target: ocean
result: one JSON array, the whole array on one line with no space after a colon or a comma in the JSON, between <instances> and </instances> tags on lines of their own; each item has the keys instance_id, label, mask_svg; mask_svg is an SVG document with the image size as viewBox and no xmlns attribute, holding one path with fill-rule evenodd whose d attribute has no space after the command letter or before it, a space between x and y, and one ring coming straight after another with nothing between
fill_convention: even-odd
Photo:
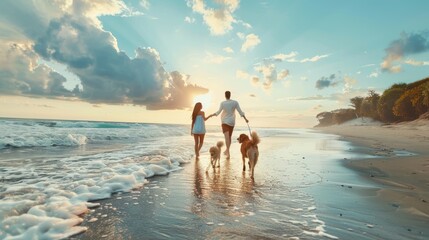
<instances>
[{"instance_id":1,"label":"ocean","mask_svg":"<svg viewBox=\"0 0 429 240\"><path fill-rule=\"evenodd\" d=\"M241 171L241 158L238 144L235 140L240 133L248 133L247 127L237 127L234 131L230 161L222 159L220 168L212 172L205 172L209 157L208 149L224 138L219 126L208 126L200 160L196 161L193 150L194 141L188 125L17 119L0 119L0 239L60 239L74 236L84 239L190 239L247 239L252 238L275 239L392 239L398 236L407 238L424 239L422 222L418 219L410 220L400 214L403 225L395 225L397 215L390 204L381 203L376 198L378 187L342 165L341 160L375 157L356 152L351 144L340 140L338 136L323 134L307 129L253 128L261 138L260 159L256 168L254 181ZM412 224L413 232L407 230L407 224Z\"/></svg>"},{"instance_id":2,"label":"ocean","mask_svg":"<svg viewBox=\"0 0 429 240\"><path fill-rule=\"evenodd\" d=\"M144 185L150 177L157 175L165 175L181 169L181 164L188 162L193 157L192 143L189 134L189 126L156 124L72 121L33 120L17 119L0 119L0 223L0 239L12 236L48 238L60 238L70 236L87 229L77 226L82 221L79 216L99 204L92 201L108 198L115 192L126 192Z\"/></svg>"}]
</instances>

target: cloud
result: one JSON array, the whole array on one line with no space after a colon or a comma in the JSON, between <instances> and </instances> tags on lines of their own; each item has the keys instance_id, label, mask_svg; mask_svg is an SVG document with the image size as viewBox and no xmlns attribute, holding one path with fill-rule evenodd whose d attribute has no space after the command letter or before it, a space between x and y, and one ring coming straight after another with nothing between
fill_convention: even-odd
<instances>
[{"instance_id":1,"label":"cloud","mask_svg":"<svg viewBox=\"0 0 429 240\"><path fill-rule=\"evenodd\" d=\"M326 55L317 55L311 58L307 58L303 59L300 61L301 63L310 62L316 62L320 60L329 56L330 55L324 54Z\"/></svg>"},{"instance_id":2,"label":"cloud","mask_svg":"<svg viewBox=\"0 0 429 240\"><path fill-rule=\"evenodd\" d=\"M189 76L184 75L177 71L175 71L170 74L172 82L171 81L172 87L168 89L167 93L165 96L165 100L146 105L148 110L173 109L182 109L187 108L192 105L194 96L203 94L208 93L208 89L198 86L194 84L189 84L188 82Z\"/></svg>"},{"instance_id":3,"label":"cloud","mask_svg":"<svg viewBox=\"0 0 429 240\"><path fill-rule=\"evenodd\" d=\"M248 96L252 97L256 97L256 95L255 94L251 94Z\"/></svg>"},{"instance_id":4,"label":"cloud","mask_svg":"<svg viewBox=\"0 0 429 240\"><path fill-rule=\"evenodd\" d=\"M241 39L245 39L245 35L246 36L244 33L238 32L235 34Z\"/></svg>"},{"instance_id":5,"label":"cloud","mask_svg":"<svg viewBox=\"0 0 429 240\"><path fill-rule=\"evenodd\" d=\"M237 70L236 73L236 77L240 79L246 79L246 80L251 78L251 75L246 72L241 70Z\"/></svg>"},{"instance_id":6,"label":"cloud","mask_svg":"<svg viewBox=\"0 0 429 240\"><path fill-rule=\"evenodd\" d=\"M12 43L0 43L0 93L18 95L28 95L52 97L68 96L72 96L71 92L63 87L63 83L67 81L64 77L47 66L42 64L38 64L38 57L29 45Z\"/></svg>"},{"instance_id":7,"label":"cloud","mask_svg":"<svg viewBox=\"0 0 429 240\"><path fill-rule=\"evenodd\" d=\"M231 57L227 57L220 55L216 55L209 52L206 52L206 57L205 55L204 61L207 63L221 64L230 59L231 59Z\"/></svg>"},{"instance_id":8,"label":"cloud","mask_svg":"<svg viewBox=\"0 0 429 240\"><path fill-rule=\"evenodd\" d=\"M357 80L349 76L345 76L343 80L344 80L344 85L343 92L350 92L353 87L357 82Z\"/></svg>"},{"instance_id":9,"label":"cloud","mask_svg":"<svg viewBox=\"0 0 429 240\"><path fill-rule=\"evenodd\" d=\"M299 53L295 51L293 51L287 54L281 53L280 53L270 57L266 60L272 61L281 62L285 61L295 63L299 63L316 62L320 60L329 56L328 54L321 55L317 55L310 58L306 58L301 60L298 60L294 57L297 57Z\"/></svg>"},{"instance_id":10,"label":"cloud","mask_svg":"<svg viewBox=\"0 0 429 240\"><path fill-rule=\"evenodd\" d=\"M361 68L372 67L377 65L375 64L368 64L361 66Z\"/></svg>"},{"instance_id":11,"label":"cloud","mask_svg":"<svg viewBox=\"0 0 429 240\"><path fill-rule=\"evenodd\" d=\"M209 28L211 34L216 35L223 35L233 29L232 24L238 22L233 16L233 14L239 5L239 0L219 0L215 1L221 6L216 9L207 7L204 0L188 0L187 4L190 8L191 6L193 11L202 15L204 22Z\"/></svg>"},{"instance_id":12,"label":"cloud","mask_svg":"<svg viewBox=\"0 0 429 240\"><path fill-rule=\"evenodd\" d=\"M260 81L259 77L257 76L252 75L246 72L241 70L237 70L236 73L236 78L241 79L247 80L251 82L252 84L256 86Z\"/></svg>"},{"instance_id":13,"label":"cloud","mask_svg":"<svg viewBox=\"0 0 429 240\"><path fill-rule=\"evenodd\" d=\"M149 0L140 0L140 4L143 8L148 9L149 9L150 5Z\"/></svg>"},{"instance_id":14,"label":"cloud","mask_svg":"<svg viewBox=\"0 0 429 240\"><path fill-rule=\"evenodd\" d=\"M267 90L271 89L272 85L276 82L285 80L290 74L289 70L284 69L279 72L278 73L276 64L268 59L264 59L262 62L255 64L253 70L258 74L254 75L242 70L236 70L236 78L250 80L251 84L258 85L261 79L258 75L262 75L263 83L262 81L262 86Z\"/></svg>"},{"instance_id":15,"label":"cloud","mask_svg":"<svg viewBox=\"0 0 429 240\"><path fill-rule=\"evenodd\" d=\"M316 88L320 90L324 88L337 86L339 82L335 81L336 77L335 74L332 74L328 77L323 77L316 81Z\"/></svg>"},{"instance_id":16,"label":"cloud","mask_svg":"<svg viewBox=\"0 0 429 240\"><path fill-rule=\"evenodd\" d=\"M251 49L252 49L256 46L261 42L258 36L254 34L250 34L245 37L245 41L242 45L241 50L241 52L246 52Z\"/></svg>"},{"instance_id":17,"label":"cloud","mask_svg":"<svg viewBox=\"0 0 429 240\"><path fill-rule=\"evenodd\" d=\"M282 62L286 60L287 59L292 59L298 55L298 52L294 51L291 52L287 54L282 54L284 53L277 54L271 57L272 60Z\"/></svg>"},{"instance_id":18,"label":"cloud","mask_svg":"<svg viewBox=\"0 0 429 240\"><path fill-rule=\"evenodd\" d=\"M315 96L304 97L294 98L289 98L289 100L305 101L324 100L330 99L329 97L325 97L321 95L317 95Z\"/></svg>"},{"instance_id":19,"label":"cloud","mask_svg":"<svg viewBox=\"0 0 429 240\"><path fill-rule=\"evenodd\" d=\"M259 77L255 76L252 76L251 79L252 84L256 84L255 85L259 83L260 81Z\"/></svg>"},{"instance_id":20,"label":"cloud","mask_svg":"<svg viewBox=\"0 0 429 240\"><path fill-rule=\"evenodd\" d=\"M245 22L241 20L238 20L237 22L243 25L245 28L250 29L252 28L251 24Z\"/></svg>"},{"instance_id":21,"label":"cloud","mask_svg":"<svg viewBox=\"0 0 429 240\"><path fill-rule=\"evenodd\" d=\"M277 72L276 67L274 64L266 63L267 64L262 64L255 66L255 71L262 74L264 79L263 85L265 89L270 89L272 85L272 83L276 81L277 79Z\"/></svg>"},{"instance_id":22,"label":"cloud","mask_svg":"<svg viewBox=\"0 0 429 240\"><path fill-rule=\"evenodd\" d=\"M385 49L386 55L381 63L381 67L382 71L386 71L394 73L397 73L401 71L401 67L400 63L403 58L407 56L420 53L425 52L429 50L429 30L424 32L407 34L409 33L402 33L400 38L391 42L389 46Z\"/></svg>"},{"instance_id":23,"label":"cloud","mask_svg":"<svg viewBox=\"0 0 429 240\"><path fill-rule=\"evenodd\" d=\"M16 29L16 35L11 35L8 41L0 41L1 62L0 87L2 94L11 94L32 96L67 97L76 97L91 103L130 104L145 105L150 109L173 108L187 108L183 105L189 96L177 94L178 92L192 94L207 91L207 89L194 85L175 81L175 76L165 70L159 54L155 48L136 48L135 56L130 57L119 49L116 38L109 32L104 30L97 17L103 15L120 15L128 9L123 2L114 0L108 1L100 1L85 0L69 2L63 1L56 2L52 1L40 2L40 6L34 6L35 2L27 2L23 3L18 0L13 2L0 3L0 9L13 9L17 11L13 14L2 14L10 29ZM72 91L65 89L62 84L67 81L65 77L45 65L38 63L41 58L46 61L54 61L65 65L70 72L79 77L81 84L81 88L77 87ZM173 100L178 103L172 105Z\"/></svg>"},{"instance_id":24,"label":"cloud","mask_svg":"<svg viewBox=\"0 0 429 240\"><path fill-rule=\"evenodd\" d=\"M429 61L418 61L411 59L406 59L408 60L404 61L404 63L415 66L427 66L429 65Z\"/></svg>"},{"instance_id":25,"label":"cloud","mask_svg":"<svg viewBox=\"0 0 429 240\"><path fill-rule=\"evenodd\" d=\"M276 65L272 63L266 62L259 64L254 67L254 70L259 73L262 74L264 81L262 85L266 90L270 89L275 82L283 80L289 75L289 70L284 69L278 73ZM254 82L252 83L257 83L259 82L259 78L257 78L253 77L252 81Z\"/></svg>"},{"instance_id":26,"label":"cloud","mask_svg":"<svg viewBox=\"0 0 429 240\"><path fill-rule=\"evenodd\" d=\"M277 79L280 80L284 80L289 74L289 70L283 70L279 73L278 74Z\"/></svg>"},{"instance_id":27,"label":"cloud","mask_svg":"<svg viewBox=\"0 0 429 240\"><path fill-rule=\"evenodd\" d=\"M223 50L228 53L234 53L234 50L233 49L229 47L225 47Z\"/></svg>"},{"instance_id":28,"label":"cloud","mask_svg":"<svg viewBox=\"0 0 429 240\"><path fill-rule=\"evenodd\" d=\"M195 18L190 17L186 16L184 20L185 22L190 23L194 23L195 22Z\"/></svg>"},{"instance_id":29,"label":"cloud","mask_svg":"<svg viewBox=\"0 0 429 240\"><path fill-rule=\"evenodd\" d=\"M370 73L369 76L371 78L378 78L380 74L380 70L378 69L376 69Z\"/></svg>"}]
</instances>

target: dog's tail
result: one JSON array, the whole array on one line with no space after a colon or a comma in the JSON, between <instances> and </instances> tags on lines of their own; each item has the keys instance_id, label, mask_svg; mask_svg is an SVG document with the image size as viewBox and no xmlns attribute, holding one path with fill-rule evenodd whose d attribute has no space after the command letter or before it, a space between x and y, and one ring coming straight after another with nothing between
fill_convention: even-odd
<instances>
[{"instance_id":1,"label":"dog's tail","mask_svg":"<svg viewBox=\"0 0 429 240\"><path fill-rule=\"evenodd\" d=\"M223 148L224 142L222 141L218 141L217 143L217 147L220 149L222 146Z\"/></svg>"},{"instance_id":2,"label":"dog's tail","mask_svg":"<svg viewBox=\"0 0 429 240\"><path fill-rule=\"evenodd\" d=\"M251 136L251 141L253 145L256 145L260 143L260 139L256 132L254 131L252 131Z\"/></svg>"}]
</instances>

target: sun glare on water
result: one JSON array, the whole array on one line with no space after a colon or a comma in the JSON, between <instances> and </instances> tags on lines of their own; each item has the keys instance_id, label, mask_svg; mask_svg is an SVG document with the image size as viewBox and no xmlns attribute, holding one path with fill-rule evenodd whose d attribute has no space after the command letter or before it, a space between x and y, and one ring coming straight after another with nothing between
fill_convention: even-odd
<instances>
[{"instance_id":1,"label":"sun glare on water","mask_svg":"<svg viewBox=\"0 0 429 240\"><path fill-rule=\"evenodd\" d=\"M203 109L209 109L211 107L212 103L211 94L209 93L201 95L199 95L195 96L193 100L193 104L194 106L197 102L201 102L203 106Z\"/></svg>"}]
</instances>

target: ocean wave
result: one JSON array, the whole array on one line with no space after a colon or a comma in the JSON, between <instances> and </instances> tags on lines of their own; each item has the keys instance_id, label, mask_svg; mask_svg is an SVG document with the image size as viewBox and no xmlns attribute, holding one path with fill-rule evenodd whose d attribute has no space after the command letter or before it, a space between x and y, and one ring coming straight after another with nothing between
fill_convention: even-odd
<instances>
[{"instance_id":1,"label":"ocean wave","mask_svg":"<svg viewBox=\"0 0 429 240\"><path fill-rule=\"evenodd\" d=\"M11 148L45 147L58 146L79 146L89 144L106 144L113 141L117 143L124 143L137 142L148 139L177 136L182 136L188 133L188 129L184 126L159 125L153 124L93 122L49 121L22 120L14 121L11 120L7 121L0 121L0 131L2 134L0 137L0 149Z\"/></svg>"},{"instance_id":2,"label":"ocean wave","mask_svg":"<svg viewBox=\"0 0 429 240\"><path fill-rule=\"evenodd\" d=\"M44 164L38 164L25 161L15 166L2 166L2 181L4 185L0 193L0 239L8 238L19 239L35 238L40 239L63 239L84 231L87 227L79 226L82 221L81 215L89 211L89 208L100 205L94 201L111 197L113 193L128 192L141 187L148 182L148 178L158 175L166 175L173 171L181 169L180 164L188 162L192 153L192 149L182 146L166 147L159 141L155 146L151 145L144 147L140 146L115 152L99 153L88 156L72 156L51 161L44 161Z\"/></svg>"},{"instance_id":3,"label":"ocean wave","mask_svg":"<svg viewBox=\"0 0 429 240\"><path fill-rule=\"evenodd\" d=\"M5 137L0 137L0 148L15 148L38 147L61 146L78 146L87 144L88 139L85 135L77 134L61 134L53 136L41 136L43 135L36 136L16 135L11 137L10 135Z\"/></svg>"},{"instance_id":4,"label":"ocean wave","mask_svg":"<svg viewBox=\"0 0 429 240\"><path fill-rule=\"evenodd\" d=\"M105 128L109 129L122 128L129 128L133 127L134 123L121 123L101 122L75 122L63 121L54 122L53 126L49 125L49 127L68 128ZM49 124L53 124L50 122L46 122Z\"/></svg>"},{"instance_id":5,"label":"ocean wave","mask_svg":"<svg viewBox=\"0 0 429 240\"><path fill-rule=\"evenodd\" d=\"M139 123L127 123L105 122L83 121L70 121L48 120L7 120L1 122L8 124L28 126L41 126L51 128L114 128L112 129L119 128L130 128L135 125L139 125Z\"/></svg>"}]
</instances>

